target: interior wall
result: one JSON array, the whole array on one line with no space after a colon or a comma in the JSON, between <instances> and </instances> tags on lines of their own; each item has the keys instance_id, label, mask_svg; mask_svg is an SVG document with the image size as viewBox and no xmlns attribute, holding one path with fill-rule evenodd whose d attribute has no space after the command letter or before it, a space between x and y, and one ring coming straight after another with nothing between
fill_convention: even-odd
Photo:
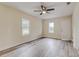
<instances>
[{"instance_id":1,"label":"interior wall","mask_svg":"<svg viewBox=\"0 0 79 59\"><path fill-rule=\"evenodd\" d=\"M43 21L43 36L46 37L55 38L65 40L72 40L72 34L71 30L72 28L71 23L72 25L71 20L72 17L71 16L67 16L65 17L55 18L44 20ZM55 22L54 23L54 33L48 33L48 25L49 21Z\"/></svg>"},{"instance_id":2,"label":"interior wall","mask_svg":"<svg viewBox=\"0 0 79 59\"><path fill-rule=\"evenodd\" d=\"M79 49L79 3L76 3L73 14L72 19L72 24L73 28L72 26L73 32L72 30L73 34L73 43L75 48Z\"/></svg>"},{"instance_id":3,"label":"interior wall","mask_svg":"<svg viewBox=\"0 0 79 59\"><path fill-rule=\"evenodd\" d=\"M38 38L41 37L42 31L42 24L41 19L39 19L35 17L25 13L14 8L11 8L11 7L0 4L0 51L14 46L21 44L25 42L27 42ZM25 36L22 36L21 20L22 17L23 16L30 21L30 25L31 23L30 27L31 31L30 29L30 34Z\"/></svg>"}]
</instances>

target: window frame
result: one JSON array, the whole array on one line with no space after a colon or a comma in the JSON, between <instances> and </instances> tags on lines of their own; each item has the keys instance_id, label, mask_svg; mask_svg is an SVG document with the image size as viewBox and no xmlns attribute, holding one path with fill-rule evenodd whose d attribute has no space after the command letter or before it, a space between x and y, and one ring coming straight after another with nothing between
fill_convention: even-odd
<instances>
[{"instance_id":1,"label":"window frame","mask_svg":"<svg viewBox=\"0 0 79 59\"><path fill-rule=\"evenodd\" d=\"M30 22L27 18L23 17L21 19L21 24L22 34L23 36L31 34L30 33ZM26 21L25 24L22 22Z\"/></svg>"},{"instance_id":2,"label":"window frame","mask_svg":"<svg viewBox=\"0 0 79 59\"><path fill-rule=\"evenodd\" d=\"M49 21L48 24L48 33L54 33L54 29L55 25L53 21ZM52 26L52 32L50 29L51 25L50 27L51 22L52 24L53 28Z\"/></svg>"}]
</instances>

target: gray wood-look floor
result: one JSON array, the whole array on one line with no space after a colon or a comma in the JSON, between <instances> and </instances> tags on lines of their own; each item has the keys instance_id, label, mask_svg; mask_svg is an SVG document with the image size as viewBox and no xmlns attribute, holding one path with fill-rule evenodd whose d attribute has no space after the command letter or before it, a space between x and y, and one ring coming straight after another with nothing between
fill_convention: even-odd
<instances>
[{"instance_id":1,"label":"gray wood-look floor","mask_svg":"<svg viewBox=\"0 0 79 59\"><path fill-rule=\"evenodd\" d=\"M17 49L13 51L6 54L2 55L2 57L78 57L79 56L78 51L74 48L73 47L72 43L70 42L59 40L47 38L42 38L44 39L39 39L30 43L25 44L22 46L21 46Z\"/></svg>"}]
</instances>

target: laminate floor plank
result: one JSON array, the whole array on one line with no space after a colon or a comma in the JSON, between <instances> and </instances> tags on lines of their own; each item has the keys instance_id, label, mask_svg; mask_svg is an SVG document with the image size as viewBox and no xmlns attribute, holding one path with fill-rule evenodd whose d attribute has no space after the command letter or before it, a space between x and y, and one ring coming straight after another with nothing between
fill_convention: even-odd
<instances>
[{"instance_id":1,"label":"laminate floor plank","mask_svg":"<svg viewBox=\"0 0 79 59\"><path fill-rule=\"evenodd\" d=\"M42 38L44 39L39 39L34 41L27 44L27 43L23 45L22 45L18 48L15 50L5 54L0 57L78 57L79 56L78 52L74 47L73 49L73 45L72 42L68 42L66 41L53 39L47 38Z\"/></svg>"}]
</instances>

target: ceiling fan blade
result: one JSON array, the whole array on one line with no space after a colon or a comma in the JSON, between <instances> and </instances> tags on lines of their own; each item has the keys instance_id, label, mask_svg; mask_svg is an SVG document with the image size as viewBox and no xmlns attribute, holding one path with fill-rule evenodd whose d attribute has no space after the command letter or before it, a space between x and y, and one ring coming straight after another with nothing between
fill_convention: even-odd
<instances>
[{"instance_id":1,"label":"ceiling fan blade","mask_svg":"<svg viewBox=\"0 0 79 59\"><path fill-rule=\"evenodd\" d=\"M46 7L43 5L41 5L41 9L44 10L46 10Z\"/></svg>"},{"instance_id":2,"label":"ceiling fan blade","mask_svg":"<svg viewBox=\"0 0 79 59\"><path fill-rule=\"evenodd\" d=\"M39 14L42 15L42 13Z\"/></svg>"},{"instance_id":3,"label":"ceiling fan blade","mask_svg":"<svg viewBox=\"0 0 79 59\"><path fill-rule=\"evenodd\" d=\"M34 10L34 12L41 12L41 10Z\"/></svg>"},{"instance_id":4,"label":"ceiling fan blade","mask_svg":"<svg viewBox=\"0 0 79 59\"><path fill-rule=\"evenodd\" d=\"M71 4L71 2L67 2L67 5Z\"/></svg>"},{"instance_id":5,"label":"ceiling fan blade","mask_svg":"<svg viewBox=\"0 0 79 59\"><path fill-rule=\"evenodd\" d=\"M56 9L53 8L51 9L47 9L47 11L51 11Z\"/></svg>"},{"instance_id":6,"label":"ceiling fan blade","mask_svg":"<svg viewBox=\"0 0 79 59\"><path fill-rule=\"evenodd\" d=\"M42 11L44 7L42 4L41 7Z\"/></svg>"}]
</instances>

